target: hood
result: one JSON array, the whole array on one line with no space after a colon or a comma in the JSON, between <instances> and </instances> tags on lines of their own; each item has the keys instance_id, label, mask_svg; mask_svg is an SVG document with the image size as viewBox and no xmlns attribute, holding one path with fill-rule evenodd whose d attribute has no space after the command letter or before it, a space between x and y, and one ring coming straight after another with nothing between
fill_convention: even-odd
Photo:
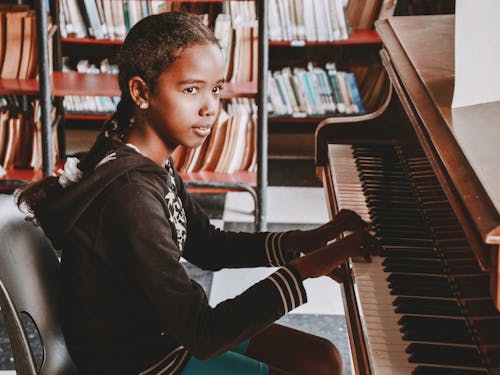
<instances>
[{"instance_id":1,"label":"hood","mask_svg":"<svg viewBox=\"0 0 500 375\"><path fill-rule=\"evenodd\" d=\"M160 174L167 174L167 171L159 166L150 159L143 156L120 141L108 138L103 143L102 147L106 149L102 154L107 155L111 153L116 153L115 157L101 164L93 171L87 174L78 182L72 184L63 189L58 187L61 193L51 195L52 197L41 202L36 211L36 218L56 248L61 248L67 235L81 216L96 198L111 184L120 177L132 170Z\"/></svg>"}]
</instances>

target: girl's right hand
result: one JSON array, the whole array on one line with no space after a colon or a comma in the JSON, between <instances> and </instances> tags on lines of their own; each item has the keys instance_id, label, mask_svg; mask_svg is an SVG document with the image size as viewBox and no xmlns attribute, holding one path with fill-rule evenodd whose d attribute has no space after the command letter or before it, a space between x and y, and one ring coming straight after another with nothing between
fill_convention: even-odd
<instances>
[{"instance_id":1,"label":"girl's right hand","mask_svg":"<svg viewBox=\"0 0 500 375\"><path fill-rule=\"evenodd\" d=\"M349 257L363 257L368 260L371 255L379 255L381 247L377 239L370 234L365 229L360 229L345 237L330 244L313 251L299 258L292 260L291 263L296 269L303 279L312 278L328 275L338 269L339 265L343 264Z\"/></svg>"}]
</instances>

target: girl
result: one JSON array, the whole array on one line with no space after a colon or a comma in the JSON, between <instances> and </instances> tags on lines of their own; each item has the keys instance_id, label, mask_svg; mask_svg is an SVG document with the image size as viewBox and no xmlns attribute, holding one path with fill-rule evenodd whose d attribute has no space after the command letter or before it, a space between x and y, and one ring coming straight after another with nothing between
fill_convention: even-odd
<instances>
[{"instance_id":1,"label":"girl","mask_svg":"<svg viewBox=\"0 0 500 375\"><path fill-rule=\"evenodd\" d=\"M350 256L365 255L377 246L366 230L366 224L354 212L344 211L328 223L314 230L277 233L231 233L215 229L205 214L191 198L174 168L170 156L177 146L199 147L209 134L218 112L224 72L223 56L215 36L194 16L181 13L166 13L144 18L131 29L121 50L119 62L119 80L122 96L117 111L105 125L94 146L81 159L69 158L60 177L51 177L22 191L17 202L29 207L57 249L62 247L62 300L63 330L70 354L82 374L324 374L341 373L342 361L335 347L326 340L272 323L292 309L306 302L307 297L302 283L304 279L330 274ZM181 256L203 269L216 270L227 267L280 266L275 272L236 297L211 308L200 285L189 278L179 260ZM345 230L353 231L352 235L328 245L324 245Z\"/></svg>"}]
</instances>

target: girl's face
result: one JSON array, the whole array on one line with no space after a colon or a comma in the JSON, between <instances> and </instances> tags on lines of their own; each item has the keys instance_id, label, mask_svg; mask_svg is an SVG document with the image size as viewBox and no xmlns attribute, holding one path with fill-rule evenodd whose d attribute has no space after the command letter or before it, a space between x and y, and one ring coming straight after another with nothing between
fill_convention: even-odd
<instances>
[{"instance_id":1,"label":"girl's face","mask_svg":"<svg viewBox=\"0 0 500 375\"><path fill-rule=\"evenodd\" d=\"M146 118L148 123L170 153L179 145L191 148L200 146L210 133L218 112L222 86L224 82L224 58L220 49L215 43L189 46L181 54L159 77L155 90L151 93Z\"/></svg>"}]
</instances>

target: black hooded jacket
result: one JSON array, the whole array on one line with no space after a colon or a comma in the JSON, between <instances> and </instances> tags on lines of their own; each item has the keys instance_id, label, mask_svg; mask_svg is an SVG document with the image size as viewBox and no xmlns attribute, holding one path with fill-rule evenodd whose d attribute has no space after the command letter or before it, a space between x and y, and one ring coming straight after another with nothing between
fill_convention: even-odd
<instances>
[{"instance_id":1,"label":"black hooded jacket","mask_svg":"<svg viewBox=\"0 0 500 375\"><path fill-rule=\"evenodd\" d=\"M186 191L180 178L173 168L162 168L120 141L108 139L103 143L110 160L100 165L80 181L65 188L54 198L42 202L36 213L37 219L56 248L62 249L62 300L63 330L71 356L83 374L136 374L151 367L153 373L168 361L172 362L166 374L178 373L190 354L202 359L216 356L255 334L306 300L305 290L295 269L286 263L294 256L282 254L280 246L283 233L237 233L220 231L211 225L208 218ZM180 262L180 256L203 269L216 270L227 267L281 266L272 274L236 297L211 307L201 286L189 278Z\"/></svg>"}]
</instances>

